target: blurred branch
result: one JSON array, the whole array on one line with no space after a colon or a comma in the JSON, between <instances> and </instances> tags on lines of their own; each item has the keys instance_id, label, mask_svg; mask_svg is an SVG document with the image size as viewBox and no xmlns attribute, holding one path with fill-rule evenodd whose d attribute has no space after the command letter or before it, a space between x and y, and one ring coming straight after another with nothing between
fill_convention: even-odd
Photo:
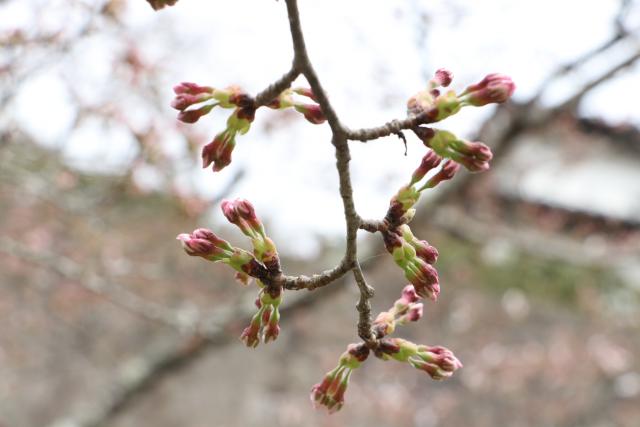
<instances>
[{"instance_id":1,"label":"blurred branch","mask_svg":"<svg viewBox=\"0 0 640 427\"><path fill-rule=\"evenodd\" d=\"M619 63L615 64L604 72L598 77L587 83L572 96L568 99L553 109L552 112L557 112L569 108L575 107L587 93L598 86L614 77L617 74L623 70L633 65L640 57L640 48L628 57Z\"/></svg>"},{"instance_id":2,"label":"blurred branch","mask_svg":"<svg viewBox=\"0 0 640 427\"><path fill-rule=\"evenodd\" d=\"M460 239L480 245L486 244L493 239L504 240L514 247L528 254L547 259L558 260L580 266L596 266L609 268L616 265L624 263L625 259L609 245L587 245L565 237L541 233L539 229L530 229L516 228L498 224L492 224L489 228L486 223L466 214L460 209L450 206L440 208L431 219L432 223ZM636 251L631 257L640 257L640 251Z\"/></svg>"},{"instance_id":3,"label":"blurred branch","mask_svg":"<svg viewBox=\"0 0 640 427\"><path fill-rule=\"evenodd\" d=\"M184 331L195 333L208 329L209 320L177 310L171 309L143 298L129 291L123 286L108 280L81 266L71 259L62 255L40 250L36 251L10 238L2 237L0 241L0 252L4 253L51 270L63 277L76 283L83 288L106 299L114 304L146 319L162 323L172 327L179 331Z\"/></svg>"},{"instance_id":4,"label":"blurred branch","mask_svg":"<svg viewBox=\"0 0 640 427\"><path fill-rule=\"evenodd\" d=\"M140 397L167 378L176 375L212 350L218 350L233 340L229 330L233 324L250 322L255 307L235 307L232 311L220 311L219 316L204 330L176 343L165 344L159 348L152 348L143 354L133 358L122 364L113 375L114 379L112 385L108 387L106 398L100 399L91 407L70 416L55 420L49 427L99 427L104 426L134 403ZM326 301L326 298L316 298L312 293L291 293L280 310L282 314L292 313L320 301ZM337 292L346 288L342 286L333 286L326 289L325 292Z\"/></svg>"}]
</instances>

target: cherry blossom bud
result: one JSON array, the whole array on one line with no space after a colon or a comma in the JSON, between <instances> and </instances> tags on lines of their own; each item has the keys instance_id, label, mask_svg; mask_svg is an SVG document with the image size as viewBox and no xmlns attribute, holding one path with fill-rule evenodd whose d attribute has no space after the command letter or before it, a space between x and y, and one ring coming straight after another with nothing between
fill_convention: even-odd
<instances>
[{"instance_id":1,"label":"cherry blossom bud","mask_svg":"<svg viewBox=\"0 0 640 427\"><path fill-rule=\"evenodd\" d=\"M260 342L259 335L261 326L261 322L262 312L259 311L253 318L249 326L244 329L240 337L247 347L255 348Z\"/></svg>"},{"instance_id":2,"label":"cherry blossom bud","mask_svg":"<svg viewBox=\"0 0 640 427\"><path fill-rule=\"evenodd\" d=\"M441 380L449 377L458 369L463 368L462 364L449 349L439 346L432 347L424 345L420 345L415 356L409 357L409 363L417 369L422 370L429 374L433 380Z\"/></svg>"},{"instance_id":3,"label":"cherry blossom bud","mask_svg":"<svg viewBox=\"0 0 640 427\"><path fill-rule=\"evenodd\" d=\"M440 164L441 159L434 151L430 150L422 157L420 166L416 169L412 175L412 178L409 185L411 186L416 183L423 179L428 172L436 167Z\"/></svg>"},{"instance_id":4,"label":"cherry blossom bud","mask_svg":"<svg viewBox=\"0 0 640 427\"><path fill-rule=\"evenodd\" d=\"M439 68L435 73L435 75L432 81L434 88L440 86L445 87L449 86L452 81L453 77L453 73L449 70L444 68Z\"/></svg>"},{"instance_id":5,"label":"cherry blossom bud","mask_svg":"<svg viewBox=\"0 0 640 427\"><path fill-rule=\"evenodd\" d=\"M257 217L253 205L248 201L244 199L237 199L233 201L227 200L223 200L221 207L224 215L230 222L239 227L242 232L252 240L252 244L254 248L254 255L266 266L268 270L274 273L280 272L280 262L276 247L272 240L266 236L265 230L263 224Z\"/></svg>"},{"instance_id":6,"label":"cherry blossom bud","mask_svg":"<svg viewBox=\"0 0 640 427\"><path fill-rule=\"evenodd\" d=\"M195 123L203 116L209 113L215 105L206 105L197 109L180 111L178 114L178 120L187 123L191 124Z\"/></svg>"},{"instance_id":7,"label":"cherry blossom bud","mask_svg":"<svg viewBox=\"0 0 640 427\"><path fill-rule=\"evenodd\" d=\"M315 104L296 104L294 108L299 112L303 113L304 117L310 122L314 124L321 124L325 122L326 118L323 113L319 105Z\"/></svg>"},{"instance_id":8,"label":"cherry blossom bud","mask_svg":"<svg viewBox=\"0 0 640 427\"><path fill-rule=\"evenodd\" d=\"M262 224L255 215L255 210L249 201L242 199L237 199L233 201L227 200L222 200L221 207L223 213L229 222L239 227L244 234L253 238L264 236L264 229Z\"/></svg>"},{"instance_id":9,"label":"cherry blossom bud","mask_svg":"<svg viewBox=\"0 0 640 427\"><path fill-rule=\"evenodd\" d=\"M206 168L213 163L213 171L220 171L231 163L231 156L236 143L236 132L226 129L215 136L214 140L208 144L204 146L202 152L203 168Z\"/></svg>"},{"instance_id":10,"label":"cherry blossom bud","mask_svg":"<svg viewBox=\"0 0 640 427\"><path fill-rule=\"evenodd\" d=\"M172 6L176 4L178 0L147 0L147 1L155 11L162 9L166 6Z\"/></svg>"},{"instance_id":11,"label":"cherry blossom bud","mask_svg":"<svg viewBox=\"0 0 640 427\"><path fill-rule=\"evenodd\" d=\"M233 247L226 241L217 237L212 231L202 228L196 230L190 234L184 233L177 236L177 238L181 243L186 253L191 256L199 256L211 261L219 261L228 258L233 252Z\"/></svg>"},{"instance_id":12,"label":"cherry blossom bud","mask_svg":"<svg viewBox=\"0 0 640 427\"><path fill-rule=\"evenodd\" d=\"M399 338L389 338L381 340L376 352L376 356L384 360L393 359L402 362L411 364L415 368L423 371L430 375L434 380L440 380L450 377L455 371L463 366L450 350L439 346L432 347L424 345L417 345L409 341Z\"/></svg>"},{"instance_id":13,"label":"cherry blossom bud","mask_svg":"<svg viewBox=\"0 0 640 427\"><path fill-rule=\"evenodd\" d=\"M494 73L486 76L483 80L476 84L468 86L460 96L463 101L466 105L481 106L491 103L502 103L508 100L512 95L515 89L515 85L510 77L499 73Z\"/></svg>"},{"instance_id":14,"label":"cherry blossom bud","mask_svg":"<svg viewBox=\"0 0 640 427\"><path fill-rule=\"evenodd\" d=\"M338 366L326 374L322 381L312 387L310 397L312 403L316 409L318 405L325 406L330 413L340 410L344 404L344 397L352 371L358 368L361 364L369 356L369 349L363 344L350 344L347 350L340 358Z\"/></svg>"},{"instance_id":15,"label":"cherry blossom bud","mask_svg":"<svg viewBox=\"0 0 640 427\"><path fill-rule=\"evenodd\" d=\"M177 240L181 242L183 248L188 255L201 257L211 261L220 261L230 266L238 272L257 278L263 278L267 276L268 272L265 266L259 262L251 253L239 248L233 247L226 241L218 237L210 230L201 228L196 230L190 234L184 233L177 236Z\"/></svg>"},{"instance_id":16,"label":"cherry blossom bud","mask_svg":"<svg viewBox=\"0 0 640 427\"><path fill-rule=\"evenodd\" d=\"M416 291L419 296L436 301L440 292L439 280L437 270L432 266L421 259L416 257L411 262L407 262L404 267L405 277L410 283L414 285Z\"/></svg>"},{"instance_id":17,"label":"cherry blossom bud","mask_svg":"<svg viewBox=\"0 0 640 427\"><path fill-rule=\"evenodd\" d=\"M413 285L409 284L404 287L402 293L401 299L403 300L405 304L409 304L419 302L420 298L417 294Z\"/></svg>"},{"instance_id":18,"label":"cherry blossom bud","mask_svg":"<svg viewBox=\"0 0 640 427\"><path fill-rule=\"evenodd\" d=\"M249 347L255 348L259 343L261 339L265 343L275 340L279 336L280 330L279 322L280 318L279 307L282 301L281 290L277 290L277 295L273 296L263 288L260 292L256 304L258 310L253 317L249 326L245 329L239 338Z\"/></svg>"},{"instance_id":19,"label":"cherry blossom bud","mask_svg":"<svg viewBox=\"0 0 640 427\"><path fill-rule=\"evenodd\" d=\"M403 239L412 246L415 250L418 257L422 259L429 264L434 264L437 260L439 254L436 248L432 246L425 240L420 240L413 235L409 226L405 224L399 227L399 230L402 234Z\"/></svg>"},{"instance_id":20,"label":"cherry blossom bud","mask_svg":"<svg viewBox=\"0 0 640 427\"><path fill-rule=\"evenodd\" d=\"M447 161L443 163L443 164L441 169L434 176L430 178L422 188L422 189L433 188L437 186L441 182L452 179L460 168L460 166L458 163L451 161Z\"/></svg>"},{"instance_id":21,"label":"cherry blossom bud","mask_svg":"<svg viewBox=\"0 0 640 427\"><path fill-rule=\"evenodd\" d=\"M307 97L316 102L317 102L317 100L311 88L304 88L300 87L298 88L294 88L293 91L297 94Z\"/></svg>"},{"instance_id":22,"label":"cherry blossom bud","mask_svg":"<svg viewBox=\"0 0 640 427\"><path fill-rule=\"evenodd\" d=\"M264 336L264 343L275 340L278 336L280 332L280 327L278 323L280 318L279 312L276 308L271 314L268 321Z\"/></svg>"},{"instance_id":23,"label":"cherry blossom bud","mask_svg":"<svg viewBox=\"0 0 640 427\"><path fill-rule=\"evenodd\" d=\"M182 111L193 105L212 99L214 90L212 87L204 86L200 86L194 83L187 82L183 82L173 88L176 96L170 105L176 109Z\"/></svg>"},{"instance_id":24,"label":"cherry blossom bud","mask_svg":"<svg viewBox=\"0 0 640 427\"><path fill-rule=\"evenodd\" d=\"M423 305L422 303L418 303L416 304L412 304L409 309L406 315L406 321L410 321L413 322L417 321L421 319L423 315Z\"/></svg>"}]
</instances>

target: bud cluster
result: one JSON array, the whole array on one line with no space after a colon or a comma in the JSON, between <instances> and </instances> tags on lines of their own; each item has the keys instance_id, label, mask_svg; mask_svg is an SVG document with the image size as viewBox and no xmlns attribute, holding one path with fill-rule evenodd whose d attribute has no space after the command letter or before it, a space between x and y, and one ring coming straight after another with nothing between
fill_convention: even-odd
<instances>
[{"instance_id":1,"label":"bud cluster","mask_svg":"<svg viewBox=\"0 0 640 427\"><path fill-rule=\"evenodd\" d=\"M237 226L246 236L250 238L254 249L254 254L256 258L262 262L271 273L276 274L280 272L280 260L274 242L266 235L264 227L262 223L257 217L253 205L248 201L244 199L237 199L233 201L227 200L223 200L221 207L224 215L229 222Z\"/></svg>"},{"instance_id":2,"label":"bud cluster","mask_svg":"<svg viewBox=\"0 0 640 427\"><path fill-rule=\"evenodd\" d=\"M344 397L352 371L360 366L362 362L366 360L370 352L369 348L364 343L358 344L350 344L347 349L340 357L338 366L326 374L322 381L312 387L310 398L314 406L320 405L325 406L331 414L341 409L344 403Z\"/></svg>"},{"instance_id":3,"label":"bud cluster","mask_svg":"<svg viewBox=\"0 0 640 427\"><path fill-rule=\"evenodd\" d=\"M252 319L248 327L243 330L240 339L249 347L255 348L261 340L265 343L277 339L280 331L279 321L280 317L279 308L278 308L282 301L281 290L277 290L274 296L263 287L260 291L258 297L255 302L258 310Z\"/></svg>"},{"instance_id":4,"label":"bud cluster","mask_svg":"<svg viewBox=\"0 0 640 427\"><path fill-rule=\"evenodd\" d=\"M447 161L441 167L437 173L427 180L425 184L419 187L415 187L429 172L439 166L441 162L441 158L433 150L429 150L423 157L419 166L413 173L410 183L402 187L391 199L389 208L386 215L385 220L389 228L394 228L402 224L410 222L415 212L414 206L417 202L422 191L429 188L433 188L441 182L452 178L460 167L455 163Z\"/></svg>"},{"instance_id":5,"label":"bud cluster","mask_svg":"<svg viewBox=\"0 0 640 427\"><path fill-rule=\"evenodd\" d=\"M434 78L429 81L427 88L410 98L407 104L409 115L425 115L424 123L432 123L440 121L458 112L463 106L482 106L493 103L502 103L508 100L515 90L515 86L510 77L496 73L488 75L479 83L468 86L463 92L458 95L452 89L441 95L439 87L446 87L452 82L452 75L450 71L441 68L436 73ZM489 170L489 162L492 158L491 150L484 143L464 141L449 132L437 130L422 126L412 129L416 134L426 145L434 150L439 156L450 159L465 166L470 172L479 172Z\"/></svg>"},{"instance_id":6,"label":"bud cluster","mask_svg":"<svg viewBox=\"0 0 640 427\"><path fill-rule=\"evenodd\" d=\"M170 105L179 111L178 120L187 123L195 123L203 116L211 112L214 107L234 110L227 120L226 128L214 136L212 141L202 148L202 164L204 169L213 164L213 171L220 171L231 163L237 135L243 135L248 132L254 119L258 106L253 98L237 86L230 86L224 89L219 89L188 82L183 82L174 87L175 97ZM304 115L307 120L314 124L324 123L326 119L320 107L317 103L302 102L295 98L294 94L304 96L316 102L315 94L308 88L285 89L274 99L267 106L273 109L280 109L293 108Z\"/></svg>"},{"instance_id":7,"label":"bud cluster","mask_svg":"<svg viewBox=\"0 0 640 427\"><path fill-rule=\"evenodd\" d=\"M416 292L414 286L410 284L403 289L401 297L396 301L390 310L379 314L373 323L373 327L377 338L381 338L394 332L396 325L402 325L420 320L423 314L423 304L419 302L421 298Z\"/></svg>"},{"instance_id":8,"label":"bud cluster","mask_svg":"<svg viewBox=\"0 0 640 427\"><path fill-rule=\"evenodd\" d=\"M186 123L195 123L203 116L207 114L216 106L226 109L234 109L233 113L228 117L226 129L216 135L212 141L202 149L203 169L213 164L213 171L219 171L231 163L231 155L236 143L236 135L247 133L255 116L256 107L254 100L238 86L231 86L224 89L218 89L207 86L200 86L194 83L183 82L173 88L176 95L170 106L180 111L177 119Z\"/></svg>"},{"instance_id":9,"label":"bud cluster","mask_svg":"<svg viewBox=\"0 0 640 427\"><path fill-rule=\"evenodd\" d=\"M487 75L481 82L468 86L459 96L452 90L443 93L437 88L448 87L454 76L449 70L440 69L435 72L435 77L430 80L426 89L417 93L407 101L407 112L411 115L426 115L426 123L432 123L440 121L459 112L463 106L481 106L493 103L502 103L509 99L516 87L510 77L496 73Z\"/></svg>"},{"instance_id":10,"label":"bud cluster","mask_svg":"<svg viewBox=\"0 0 640 427\"><path fill-rule=\"evenodd\" d=\"M267 276L267 268L261 263L250 253L240 248L231 246L227 241L218 237L210 230L204 228L200 228L189 234L185 233L178 235L177 238L181 243L186 253L191 256L198 256L213 262L220 261L230 266L239 273L258 278Z\"/></svg>"},{"instance_id":11,"label":"bud cluster","mask_svg":"<svg viewBox=\"0 0 640 427\"><path fill-rule=\"evenodd\" d=\"M408 363L416 369L426 372L429 376L435 380L441 380L449 377L456 371L462 367L462 364L450 350L444 347L437 346L419 345L401 338L387 338L380 340L380 344L375 351L375 355L384 360L394 359L400 362Z\"/></svg>"},{"instance_id":12,"label":"bud cluster","mask_svg":"<svg viewBox=\"0 0 640 427\"><path fill-rule=\"evenodd\" d=\"M414 287L418 295L424 298L428 298L435 301L440 293L440 288L437 270L433 266L437 259L438 255L437 249L424 240L420 240L415 237L406 223L393 229L389 229L382 232L386 249L392 256L397 265L403 270L405 277Z\"/></svg>"},{"instance_id":13,"label":"bud cluster","mask_svg":"<svg viewBox=\"0 0 640 427\"><path fill-rule=\"evenodd\" d=\"M302 113L309 122L315 124L320 124L325 123L326 119L320 107L317 103L307 103L297 100L294 96L294 94L300 95L316 101L314 94L310 88L294 88L292 89L286 89L267 106L273 109L284 109L293 107L298 112Z\"/></svg>"},{"instance_id":14,"label":"bud cluster","mask_svg":"<svg viewBox=\"0 0 640 427\"><path fill-rule=\"evenodd\" d=\"M420 130L425 128L417 128L417 132L424 144L432 149L439 155L443 157L448 158L462 165L471 172L482 172L488 170L490 167L489 163L493 156L492 152L488 146L480 142L471 142L460 139L452 133L447 131L439 130L427 133Z\"/></svg>"}]
</instances>

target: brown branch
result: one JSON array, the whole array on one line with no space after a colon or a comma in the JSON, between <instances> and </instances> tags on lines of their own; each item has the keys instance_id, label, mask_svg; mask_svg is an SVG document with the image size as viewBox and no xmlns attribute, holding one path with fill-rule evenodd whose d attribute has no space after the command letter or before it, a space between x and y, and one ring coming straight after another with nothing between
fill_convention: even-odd
<instances>
[{"instance_id":1,"label":"brown branch","mask_svg":"<svg viewBox=\"0 0 640 427\"><path fill-rule=\"evenodd\" d=\"M349 164L351 157L345 128L341 123L313 67L308 54L301 26L297 0L286 0L287 9L294 50L294 68L298 69L306 77L317 100L332 130L332 143L335 148L336 166L339 177L339 190L343 203L346 226L346 245L344 258L336 269L331 270L337 278L348 269L352 269L360 290L360 302L357 307L360 314L360 321L358 326L359 336L369 343L372 339L370 307L369 300L373 295L373 291L365 282L357 260L357 234L360 224L360 218L356 210L353 195ZM324 282L329 283L330 274L326 274ZM318 279L319 284L322 279Z\"/></svg>"},{"instance_id":2,"label":"brown branch","mask_svg":"<svg viewBox=\"0 0 640 427\"><path fill-rule=\"evenodd\" d=\"M294 80L300 75L300 71L294 65L290 70L279 79L271 84L257 95L256 94L255 101L257 106L262 106L267 104L270 102L283 91L290 87Z\"/></svg>"}]
</instances>

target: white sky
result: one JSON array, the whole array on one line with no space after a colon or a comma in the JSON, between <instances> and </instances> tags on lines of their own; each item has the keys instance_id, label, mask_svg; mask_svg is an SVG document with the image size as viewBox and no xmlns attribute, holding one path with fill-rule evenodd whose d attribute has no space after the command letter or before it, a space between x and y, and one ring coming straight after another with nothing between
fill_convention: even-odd
<instances>
[{"instance_id":1,"label":"white sky","mask_svg":"<svg viewBox=\"0 0 640 427\"><path fill-rule=\"evenodd\" d=\"M407 98L425 86L425 74L444 66L454 71L453 88L462 88L493 71L511 75L517 85L516 98L525 99L536 91L552 69L609 38L618 0L543 0L533 1L503 0L322 0L299 0L310 55L338 113L350 127L370 126L403 116ZM239 84L254 93L287 70L292 57L284 3L271 0L182 0L177 6L154 14L143 0L134 0L129 10L126 23L142 42L143 54L149 58L164 58L167 109L172 96L171 87L181 80L216 86ZM200 190L211 195L223 186L235 167L246 167L247 178L232 194L252 200L261 214L269 216L278 239L301 255L313 253L318 235L341 239L344 226L328 126L312 126L302 119L276 123L271 132L264 132L266 124L281 113L260 110L250 132L238 140L233 163L221 173L193 171ZM43 70L25 85L14 106L17 117L45 145L60 146L73 114L60 74L77 83L80 91L90 96L109 96L101 82L114 77L108 63L117 47L109 34L92 37L69 56L69 63ZM382 217L391 195L405 182L425 150L412 138L406 158L401 143L394 137L366 144L353 143L353 174L357 206L363 217ZM123 165L132 154L130 142L118 129L106 131L91 123L68 140L64 153L76 164L99 164L107 170ZM631 93L639 89L637 69L601 87L586 99L583 111L615 121L631 121L640 125L640 112ZM31 26L33 5L45 0L12 0L0 7L0 29ZM464 136L469 134L490 111L486 109L467 109L438 126ZM555 101L567 95L576 84L595 75L604 64L593 64L587 76L572 75L546 95L546 101ZM75 20L67 15L63 0L48 0L48 7L56 9L41 25L58 26ZM207 116L197 126L211 137L223 128L228 110ZM211 216L212 225L224 222L217 209ZM162 28L174 28L179 40L171 39ZM640 22L640 13L634 11L633 21ZM428 20L422 21L420 10L428 13Z\"/></svg>"}]
</instances>

